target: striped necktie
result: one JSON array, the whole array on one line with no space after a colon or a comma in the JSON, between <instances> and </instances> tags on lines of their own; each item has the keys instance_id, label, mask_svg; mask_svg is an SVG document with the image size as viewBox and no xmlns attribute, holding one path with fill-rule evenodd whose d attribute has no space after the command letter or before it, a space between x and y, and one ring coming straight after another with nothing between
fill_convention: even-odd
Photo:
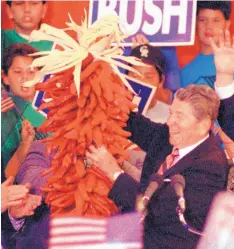
<instances>
[{"instance_id":1,"label":"striped necktie","mask_svg":"<svg viewBox=\"0 0 234 249\"><path fill-rule=\"evenodd\" d=\"M171 168L175 163L179 157L179 150L178 148L174 148L171 153L171 154L168 155L165 160L161 165L158 171L159 174L161 174L165 173L165 171Z\"/></svg>"}]
</instances>

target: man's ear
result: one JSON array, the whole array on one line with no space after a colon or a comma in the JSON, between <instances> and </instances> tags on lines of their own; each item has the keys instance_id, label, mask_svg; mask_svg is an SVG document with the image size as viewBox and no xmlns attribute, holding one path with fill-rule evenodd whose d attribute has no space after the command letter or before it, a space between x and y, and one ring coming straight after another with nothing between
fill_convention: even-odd
<instances>
[{"instance_id":1,"label":"man's ear","mask_svg":"<svg viewBox=\"0 0 234 249\"><path fill-rule=\"evenodd\" d=\"M11 6L10 6L6 4L6 12L9 18L12 19L13 19L13 15L12 11Z\"/></svg>"},{"instance_id":2,"label":"man's ear","mask_svg":"<svg viewBox=\"0 0 234 249\"><path fill-rule=\"evenodd\" d=\"M200 134L203 135L207 134L207 131L209 131L211 126L211 121L209 119L205 119L199 122L200 130Z\"/></svg>"},{"instance_id":3,"label":"man's ear","mask_svg":"<svg viewBox=\"0 0 234 249\"><path fill-rule=\"evenodd\" d=\"M1 70L1 77L4 84L9 86L10 84L8 77L4 72L5 71Z\"/></svg>"},{"instance_id":4,"label":"man's ear","mask_svg":"<svg viewBox=\"0 0 234 249\"><path fill-rule=\"evenodd\" d=\"M44 18L47 12L48 6L47 2L46 1L43 5L42 16L42 20Z\"/></svg>"}]
</instances>

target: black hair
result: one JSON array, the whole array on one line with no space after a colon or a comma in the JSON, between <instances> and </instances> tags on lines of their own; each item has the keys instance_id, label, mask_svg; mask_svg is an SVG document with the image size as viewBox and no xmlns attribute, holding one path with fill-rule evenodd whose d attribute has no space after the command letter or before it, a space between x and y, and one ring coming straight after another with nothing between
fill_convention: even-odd
<instances>
[{"instance_id":1,"label":"black hair","mask_svg":"<svg viewBox=\"0 0 234 249\"><path fill-rule=\"evenodd\" d=\"M2 62L2 69L5 75L8 75L8 71L12 64L15 57L18 56L27 56L30 54L32 54L38 52L38 50L31 46L32 45L21 43L15 43L11 45L4 50ZM38 58L36 57L32 57L33 59Z\"/></svg>"},{"instance_id":2,"label":"black hair","mask_svg":"<svg viewBox=\"0 0 234 249\"><path fill-rule=\"evenodd\" d=\"M200 10L203 9L220 10L223 14L226 20L228 20L230 19L231 9L231 1L197 1L197 15L198 15Z\"/></svg>"},{"instance_id":3,"label":"black hair","mask_svg":"<svg viewBox=\"0 0 234 249\"><path fill-rule=\"evenodd\" d=\"M162 75L165 74L161 71L163 70L160 70L155 64L154 66L159 75L159 80L161 83L162 79Z\"/></svg>"},{"instance_id":4,"label":"black hair","mask_svg":"<svg viewBox=\"0 0 234 249\"><path fill-rule=\"evenodd\" d=\"M12 3L12 0L6 0L6 4L11 7ZM46 0L43 0L42 3L45 4L46 2Z\"/></svg>"},{"instance_id":5,"label":"black hair","mask_svg":"<svg viewBox=\"0 0 234 249\"><path fill-rule=\"evenodd\" d=\"M159 77L159 81L161 82L163 78L164 73L160 68L155 65L151 63L147 63L147 61L142 60L142 62L147 64L150 65L154 66L156 70L158 73ZM129 70L125 70L125 74L128 75L130 71ZM129 64L127 65L132 67L133 65L129 63Z\"/></svg>"}]
</instances>

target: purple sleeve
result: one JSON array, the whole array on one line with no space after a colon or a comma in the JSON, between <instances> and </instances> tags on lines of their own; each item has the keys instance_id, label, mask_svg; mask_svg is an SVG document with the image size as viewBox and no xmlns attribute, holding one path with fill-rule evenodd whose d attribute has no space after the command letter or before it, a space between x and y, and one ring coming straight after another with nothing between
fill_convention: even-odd
<instances>
[{"instance_id":1,"label":"purple sleeve","mask_svg":"<svg viewBox=\"0 0 234 249\"><path fill-rule=\"evenodd\" d=\"M21 184L23 184L30 183L31 185L30 193L40 195L41 193L40 189L39 187L44 185L46 180L48 176L42 178L40 175L44 170L50 167L51 156L49 157L46 155L45 150L45 145L39 141L35 141L32 145L28 154L26 158L22 164L18 173L16 177L16 180Z\"/></svg>"}]
</instances>

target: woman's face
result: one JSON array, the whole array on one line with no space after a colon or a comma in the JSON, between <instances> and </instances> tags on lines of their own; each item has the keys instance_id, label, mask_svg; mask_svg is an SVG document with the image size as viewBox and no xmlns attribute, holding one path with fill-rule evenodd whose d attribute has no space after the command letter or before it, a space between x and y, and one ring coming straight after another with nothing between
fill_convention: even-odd
<instances>
[{"instance_id":1,"label":"woman's face","mask_svg":"<svg viewBox=\"0 0 234 249\"><path fill-rule=\"evenodd\" d=\"M8 85L13 93L17 96L21 97L23 99L28 101L32 101L34 97L35 93L35 87L24 87L22 84L25 82L33 79L37 70L37 69L32 70L30 67L33 61L33 58L28 56L15 56L13 60L12 64L9 69L7 75L5 75L4 79L4 83Z\"/></svg>"}]
</instances>

